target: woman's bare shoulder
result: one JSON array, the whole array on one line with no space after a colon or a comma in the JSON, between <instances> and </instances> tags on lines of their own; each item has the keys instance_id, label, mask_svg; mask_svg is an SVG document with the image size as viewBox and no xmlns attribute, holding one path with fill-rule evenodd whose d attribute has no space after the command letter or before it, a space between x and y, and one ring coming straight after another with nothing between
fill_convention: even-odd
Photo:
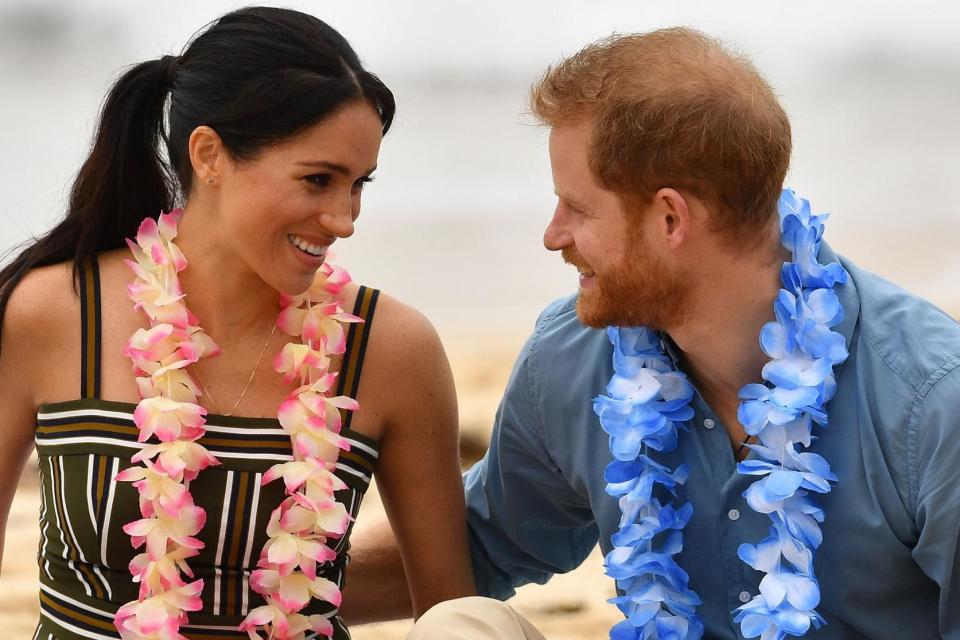
<instances>
[{"instance_id":1,"label":"woman's bare shoulder","mask_svg":"<svg viewBox=\"0 0 960 640\"><path fill-rule=\"evenodd\" d=\"M422 361L433 362L438 354L442 353L442 347L437 331L425 315L415 308L385 293L380 292L371 331L369 351L375 352L380 360L400 366L414 364Z\"/></svg>"},{"instance_id":2,"label":"woman's bare shoulder","mask_svg":"<svg viewBox=\"0 0 960 640\"><path fill-rule=\"evenodd\" d=\"M29 270L12 290L3 318L3 339L5 348L8 339L18 343L24 338L43 339L63 331L66 327L76 325L79 303L74 283L72 262L65 262L36 268Z\"/></svg>"},{"instance_id":3,"label":"woman's bare shoulder","mask_svg":"<svg viewBox=\"0 0 960 640\"><path fill-rule=\"evenodd\" d=\"M388 437L388 433L424 430L431 431L442 425L456 428L456 405L452 374L437 331L423 313L387 294L380 293L369 333L369 339L364 359L363 379L358 400L367 419L372 419L372 429L377 429L382 439Z\"/></svg>"},{"instance_id":4,"label":"woman's bare shoulder","mask_svg":"<svg viewBox=\"0 0 960 640\"><path fill-rule=\"evenodd\" d=\"M452 379L448 361L436 329L423 313L413 307L386 294L380 294L371 329L364 368L364 375L386 388L389 396L424 397L439 388L445 388Z\"/></svg>"},{"instance_id":5,"label":"woman's bare shoulder","mask_svg":"<svg viewBox=\"0 0 960 640\"><path fill-rule=\"evenodd\" d=\"M8 300L0 330L0 366L7 383L28 388L42 395L41 384L54 370L73 369L79 350L79 301L74 288L72 263L66 262L31 269L15 286ZM17 372L11 378L11 371Z\"/></svg>"}]
</instances>

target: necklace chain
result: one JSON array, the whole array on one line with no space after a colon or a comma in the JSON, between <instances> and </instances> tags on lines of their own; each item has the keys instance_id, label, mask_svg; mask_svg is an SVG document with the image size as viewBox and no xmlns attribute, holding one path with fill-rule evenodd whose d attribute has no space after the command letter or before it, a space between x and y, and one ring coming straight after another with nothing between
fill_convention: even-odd
<instances>
[{"instance_id":1,"label":"necklace chain","mask_svg":"<svg viewBox=\"0 0 960 640\"><path fill-rule=\"evenodd\" d=\"M246 394L250 387L264 355L276 331L277 326L275 322L267 339L262 348L251 373L238 398L229 412L223 412L210 392L203 382L196 364L192 364L191 368L200 386L203 393L210 401L217 414L225 416L230 416L234 413Z\"/></svg>"},{"instance_id":2,"label":"necklace chain","mask_svg":"<svg viewBox=\"0 0 960 640\"><path fill-rule=\"evenodd\" d=\"M742 453L746 446L753 440L754 436L748 434L745 438L740 441L738 448L736 451L735 457L739 460Z\"/></svg>"},{"instance_id":3,"label":"necklace chain","mask_svg":"<svg viewBox=\"0 0 960 640\"><path fill-rule=\"evenodd\" d=\"M226 347L233 346L264 335L270 332L272 337L273 330L276 328L274 323L274 326L270 328L264 328L264 329L235 340L228 342L217 341L217 343L221 348Z\"/></svg>"}]
</instances>

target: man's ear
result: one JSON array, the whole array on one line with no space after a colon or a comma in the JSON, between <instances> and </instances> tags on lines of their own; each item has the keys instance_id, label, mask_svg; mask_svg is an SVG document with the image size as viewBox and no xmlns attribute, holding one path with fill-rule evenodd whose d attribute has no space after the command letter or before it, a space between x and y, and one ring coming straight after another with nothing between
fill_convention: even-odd
<instances>
[{"instance_id":1,"label":"man's ear","mask_svg":"<svg viewBox=\"0 0 960 640\"><path fill-rule=\"evenodd\" d=\"M188 141L188 152L193 171L195 184L215 184L219 180L222 169L226 150L220 137L215 130L203 124L193 130Z\"/></svg>"},{"instance_id":2,"label":"man's ear","mask_svg":"<svg viewBox=\"0 0 960 640\"><path fill-rule=\"evenodd\" d=\"M672 188L661 188L655 194L645 216L649 222L651 232L661 240L664 247L671 250L675 250L679 248L686 242L690 235L692 221L690 208L686 199L682 193Z\"/></svg>"}]
</instances>

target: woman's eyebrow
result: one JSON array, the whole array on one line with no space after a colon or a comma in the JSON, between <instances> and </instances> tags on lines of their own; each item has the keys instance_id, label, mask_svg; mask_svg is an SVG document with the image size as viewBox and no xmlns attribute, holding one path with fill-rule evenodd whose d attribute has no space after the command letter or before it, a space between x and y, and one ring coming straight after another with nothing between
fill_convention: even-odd
<instances>
[{"instance_id":1,"label":"woman's eyebrow","mask_svg":"<svg viewBox=\"0 0 960 640\"><path fill-rule=\"evenodd\" d=\"M339 164L326 161L302 161L297 163L299 166L324 168L339 174L345 175L349 175L352 173L349 168ZM373 173L377 168L376 164L366 172L366 175Z\"/></svg>"}]
</instances>

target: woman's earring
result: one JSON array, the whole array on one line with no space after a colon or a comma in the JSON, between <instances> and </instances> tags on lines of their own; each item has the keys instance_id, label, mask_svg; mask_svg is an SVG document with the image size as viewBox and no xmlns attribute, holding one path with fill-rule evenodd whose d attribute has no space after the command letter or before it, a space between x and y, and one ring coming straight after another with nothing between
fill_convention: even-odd
<instances>
[{"instance_id":1,"label":"woman's earring","mask_svg":"<svg viewBox=\"0 0 960 640\"><path fill-rule=\"evenodd\" d=\"M214 184L215 180L216 179L212 176L206 178L206 183L209 184Z\"/></svg>"}]
</instances>

